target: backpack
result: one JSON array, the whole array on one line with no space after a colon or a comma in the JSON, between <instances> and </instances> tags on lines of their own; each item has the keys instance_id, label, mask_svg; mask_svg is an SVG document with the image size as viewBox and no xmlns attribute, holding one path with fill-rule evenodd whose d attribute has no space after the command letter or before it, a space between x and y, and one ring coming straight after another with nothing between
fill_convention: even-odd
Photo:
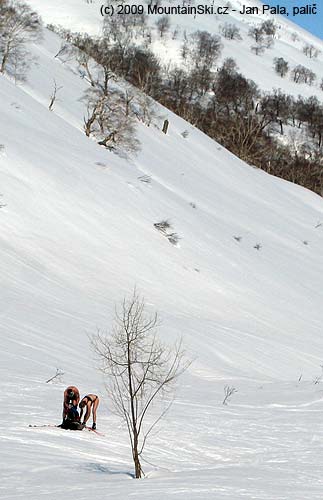
<instances>
[{"instance_id":1,"label":"backpack","mask_svg":"<svg viewBox=\"0 0 323 500\"><path fill-rule=\"evenodd\" d=\"M79 430L79 431L83 430L84 426L78 421L71 421L67 419L59 426L63 429L74 430Z\"/></svg>"},{"instance_id":2,"label":"backpack","mask_svg":"<svg viewBox=\"0 0 323 500\"><path fill-rule=\"evenodd\" d=\"M80 419L77 408L72 406L69 410L66 418L60 427L64 429L75 430L83 430L84 426L80 423Z\"/></svg>"},{"instance_id":3,"label":"backpack","mask_svg":"<svg viewBox=\"0 0 323 500\"><path fill-rule=\"evenodd\" d=\"M66 419L72 421L72 422L79 421L80 419L79 414L76 406L71 406L68 411Z\"/></svg>"}]
</instances>

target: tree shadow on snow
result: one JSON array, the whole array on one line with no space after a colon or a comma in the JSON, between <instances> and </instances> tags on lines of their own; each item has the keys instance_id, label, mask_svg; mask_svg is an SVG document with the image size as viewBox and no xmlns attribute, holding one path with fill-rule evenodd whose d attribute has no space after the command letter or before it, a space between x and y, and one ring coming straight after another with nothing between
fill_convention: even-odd
<instances>
[{"instance_id":1,"label":"tree shadow on snow","mask_svg":"<svg viewBox=\"0 0 323 500\"><path fill-rule=\"evenodd\" d=\"M90 463L86 465L85 464L84 469L91 472L95 472L104 474L117 475L123 475L128 476L132 478L134 478L134 474L133 474L128 471L118 470L114 470L103 464L97 463Z\"/></svg>"}]
</instances>

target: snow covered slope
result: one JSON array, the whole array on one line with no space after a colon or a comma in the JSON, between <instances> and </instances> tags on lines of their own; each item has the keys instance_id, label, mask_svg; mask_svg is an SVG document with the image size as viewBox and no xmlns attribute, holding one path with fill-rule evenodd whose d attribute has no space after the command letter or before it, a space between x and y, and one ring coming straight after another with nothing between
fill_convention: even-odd
<instances>
[{"instance_id":1,"label":"snow covered slope","mask_svg":"<svg viewBox=\"0 0 323 500\"><path fill-rule=\"evenodd\" d=\"M198 30L205 30L213 34L221 35L221 28L225 23L234 24L240 29L242 40L227 40L222 36L221 40L223 49L218 65L226 58L230 57L235 59L242 74L255 81L260 88L267 91L279 88L292 95L310 96L315 95L322 101L323 92L320 88L323 68L323 41L294 24L292 15L287 19L281 16L269 14L240 14L240 10L245 6L258 7L260 12L263 2L256 0L250 0L246 3L239 0L232 0L228 3L221 0L206 0L203 5L219 7L229 4L228 14L200 15L168 15L170 22L169 32L161 39L155 29L151 48L165 63L181 65L182 61L180 54L184 36ZM27 0L28 4L43 16L44 22L60 25L74 32L85 32L97 36L102 33L103 19L100 13L100 6L106 3L99 0L70 0L66 2L62 0L52 0L48 3L41 0ZM252 53L250 49L254 42L248 35L250 27L259 23L264 20L274 20L277 27L274 44L260 56ZM273 68L273 61L274 57L282 57L288 62L291 69L298 64L305 66L315 73L317 77L316 83L312 85L294 83L289 77L282 78L276 74ZM304 44L312 44L321 52L317 58L309 58L303 52ZM164 6L175 6L183 3L172 0L164 0L160 3ZM160 16L149 14L148 19L149 25L154 26L156 21ZM128 4L144 5L147 14L147 3L143 0L134 0ZM195 5L200 3L192 1L185 4ZM172 35L176 31L176 38Z\"/></svg>"},{"instance_id":2,"label":"snow covered slope","mask_svg":"<svg viewBox=\"0 0 323 500\"><path fill-rule=\"evenodd\" d=\"M2 228L0 237L1 309L0 396L1 498L38 500L45 498L129 498L204 498L305 499L321 498L322 420L323 404L321 386L312 381L321 374L322 350L323 201L317 195L248 166L197 130L165 110L159 111L170 120L169 135L162 134L159 128L137 124L143 151L130 161L116 157L85 136L82 127L84 107L80 99L87 84L54 56L61 45L58 37L46 31L44 41L32 48L39 64L32 69L26 85L18 86L3 76L0 80L0 189L5 207L0 210ZM172 409L147 448L146 480L136 482L131 479L132 467L125 429L111 412L111 404L89 348L88 336L98 328L109 329L116 304L136 286L145 295L148 307L159 311L163 322L159 335L171 342L182 334L188 355L194 362L183 377ZM29 424L59 423L63 388L73 382L84 392L93 391L102 395L98 425L104 436L63 431L53 428L28 428ZM153 226L168 218L181 239L177 247L170 244ZM54 78L62 88L53 112L47 111ZM227 407L221 404L226 383L238 390ZM45 384L58 367L65 372L61 383ZM141 182L142 175L152 176L149 184Z\"/></svg>"}]
</instances>

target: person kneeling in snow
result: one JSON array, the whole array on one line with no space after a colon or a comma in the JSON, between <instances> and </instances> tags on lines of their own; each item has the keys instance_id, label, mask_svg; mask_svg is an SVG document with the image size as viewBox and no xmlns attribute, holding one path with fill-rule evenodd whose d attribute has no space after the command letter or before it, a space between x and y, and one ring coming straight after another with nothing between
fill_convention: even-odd
<instances>
[{"instance_id":1,"label":"person kneeling in snow","mask_svg":"<svg viewBox=\"0 0 323 500\"><path fill-rule=\"evenodd\" d=\"M83 411L86 406L86 411L82 425L85 426L87 421L90 418L91 410L92 407L92 414L93 420L92 429L95 430L96 428L96 414L97 408L99 404L99 398L97 395L93 394L89 394L85 396L84 396L81 401L79 405L81 411L80 415L80 419L82 419Z\"/></svg>"},{"instance_id":2,"label":"person kneeling in snow","mask_svg":"<svg viewBox=\"0 0 323 500\"><path fill-rule=\"evenodd\" d=\"M63 421L60 427L67 429L80 430L83 428L80 423L80 418L78 412L77 406L80 400L80 394L78 389L74 386L70 386L65 389L64 393L63 410Z\"/></svg>"}]
</instances>

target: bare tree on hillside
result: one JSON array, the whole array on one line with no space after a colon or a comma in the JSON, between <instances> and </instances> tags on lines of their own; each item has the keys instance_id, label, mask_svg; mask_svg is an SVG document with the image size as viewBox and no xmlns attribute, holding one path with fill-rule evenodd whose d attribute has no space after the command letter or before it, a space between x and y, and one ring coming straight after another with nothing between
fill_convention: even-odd
<instances>
[{"instance_id":1,"label":"bare tree on hillside","mask_svg":"<svg viewBox=\"0 0 323 500\"><path fill-rule=\"evenodd\" d=\"M309 85L312 85L316 78L316 76L314 72L308 68L304 67L303 65L299 64L292 69L291 74L292 78L295 83L305 83Z\"/></svg>"},{"instance_id":2,"label":"bare tree on hillside","mask_svg":"<svg viewBox=\"0 0 323 500\"><path fill-rule=\"evenodd\" d=\"M289 65L287 61L282 57L274 58L274 68L277 74L278 73L282 78L288 73L289 69Z\"/></svg>"},{"instance_id":3,"label":"bare tree on hillside","mask_svg":"<svg viewBox=\"0 0 323 500\"><path fill-rule=\"evenodd\" d=\"M250 27L248 34L256 43L251 47L251 51L258 55L262 54L266 48L270 48L273 44L273 40L276 30L275 26L273 21L266 21L261 24L254 26Z\"/></svg>"},{"instance_id":4,"label":"bare tree on hillside","mask_svg":"<svg viewBox=\"0 0 323 500\"><path fill-rule=\"evenodd\" d=\"M275 36L277 29L277 28L274 21L272 20L267 20L262 22L261 27L262 30L265 35L273 37Z\"/></svg>"},{"instance_id":5,"label":"bare tree on hillside","mask_svg":"<svg viewBox=\"0 0 323 500\"><path fill-rule=\"evenodd\" d=\"M95 87L97 82L96 81L93 75L93 72L91 67L92 58L89 54L82 50L75 49L76 55L76 59L78 63L80 68L80 72L81 76L89 82L92 87Z\"/></svg>"},{"instance_id":6,"label":"bare tree on hillside","mask_svg":"<svg viewBox=\"0 0 323 500\"><path fill-rule=\"evenodd\" d=\"M262 26L251 26L248 32L249 37L251 37L257 44L262 42L264 38L264 33L261 27Z\"/></svg>"},{"instance_id":7,"label":"bare tree on hillside","mask_svg":"<svg viewBox=\"0 0 323 500\"><path fill-rule=\"evenodd\" d=\"M263 54L265 50L265 46L263 44L259 43L256 44L252 46L251 45L251 50L254 54L259 55Z\"/></svg>"},{"instance_id":8,"label":"bare tree on hillside","mask_svg":"<svg viewBox=\"0 0 323 500\"><path fill-rule=\"evenodd\" d=\"M138 108L136 112L136 117L146 125L150 126L153 121L159 119L158 109L154 100L144 93L139 93L137 100Z\"/></svg>"},{"instance_id":9,"label":"bare tree on hillside","mask_svg":"<svg viewBox=\"0 0 323 500\"><path fill-rule=\"evenodd\" d=\"M52 93L50 97L50 102L48 107L49 111L52 111L55 103L57 99L57 93L63 88L62 86L58 87L55 78L54 81L54 85Z\"/></svg>"},{"instance_id":10,"label":"bare tree on hillside","mask_svg":"<svg viewBox=\"0 0 323 500\"><path fill-rule=\"evenodd\" d=\"M225 38L231 40L242 40L242 38L240 34L240 29L234 24L229 23L225 23L221 28L221 33L224 37Z\"/></svg>"},{"instance_id":11,"label":"bare tree on hillside","mask_svg":"<svg viewBox=\"0 0 323 500\"><path fill-rule=\"evenodd\" d=\"M190 37L191 44L190 49L190 54L192 62L195 67L207 67L210 69L221 54L222 49L222 45L220 37L216 35L213 35L206 31L195 31Z\"/></svg>"},{"instance_id":12,"label":"bare tree on hillside","mask_svg":"<svg viewBox=\"0 0 323 500\"><path fill-rule=\"evenodd\" d=\"M13 68L17 74L17 62L25 63L25 53L24 48L26 43L35 40L40 36L41 30L41 24L39 16L34 12L25 4L20 2L4 1L0 2L0 73L9 72L13 72Z\"/></svg>"},{"instance_id":13,"label":"bare tree on hillside","mask_svg":"<svg viewBox=\"0 0 323 500\"><path fill-rule=\"evenodd\" d=\"M210 89L212 80L214 77L212 70L215 62L221 54L222 46L220 37L216 35L212 35L206 31L195 31L184 44L182 48L182 57L185 58L188 64L189 71L188 78L188 84L190 88L190 99L194 93L195 94L202 96Z\"/></svg>"},{"instance_id":14,"label":"bare tree on hillside","mask_svg":"<svg viewBox=\"0 0 323 500\"><path fill-rule=\"evenodd\" d=\"M163 416L166 410L153 418L148 417L151 409L157 398L168 392L178 377L189 366L183 362L183 352L181 342L172 348L167 347L158 339L156 331L159 322L157 314L149 315L146 311L146 305L144 300L135 290L129 299L124 299L120 307L116 309L114 325L110 335L99 332L91 339L92 347L99 360L101 370L106 377L106 386L115 409L127 426L136 478L142 477L143 473L141 462L143 451L150 433Z\"/></svg>"},{"instance_id":15,"label":"bare tree on hillside","mask_svg":"<svg viewBox=\"0 0 323 500\"><path fill-rule=\"evenodd\" d=\"M158 87L161 83L161 70L160 63L156 56L149 50L145 50L139 47L134 46L129 52L128 58L129 60L129 68L127 74L127 78L130 82L141 90L141 91L153 96L158 92Z\"/></svg>"},{"instance_id":16,"label":"bare tree on hillside","mask_svg":"<svg viewBox=\"0 0 323 500\"><path fill-rule=\"evenodd\" d=\"M161 17L155 22L158 32L159 30L160 37L163 38L165 34L169 31L170 27L170 21L169 16L166 15Z\"/></svg>"},{"instance_id":17,"label":"bare tree on hillside","mask_svg":"<svg viewBox=\"0 0 323 500\"><path fill-rule=\"evenodd\" d=\"M92 136L96 138L99 144L119 154L135 153L139 150L140 144L135 133L135 116L130 107L131 100L129 100L129 95L125 92L115 89L106 92L99 88L91 88L86 91L84 97L87 107L87 114L84 118L84 129L85 133L88 137Z\"/></svg>"},{"instance_id":18,"label":"bare tree on hillside","mask_svg":"<svg viewBox=\"0 0 323 500\"><path fill-rule=\"evenodd\" d=\"M303 52L307 57L312 58L317 58L320 52L321 51L314 46L314 45L308 43L306 44L305 44L303 48Z\"/></svg>"}]
</instances>

